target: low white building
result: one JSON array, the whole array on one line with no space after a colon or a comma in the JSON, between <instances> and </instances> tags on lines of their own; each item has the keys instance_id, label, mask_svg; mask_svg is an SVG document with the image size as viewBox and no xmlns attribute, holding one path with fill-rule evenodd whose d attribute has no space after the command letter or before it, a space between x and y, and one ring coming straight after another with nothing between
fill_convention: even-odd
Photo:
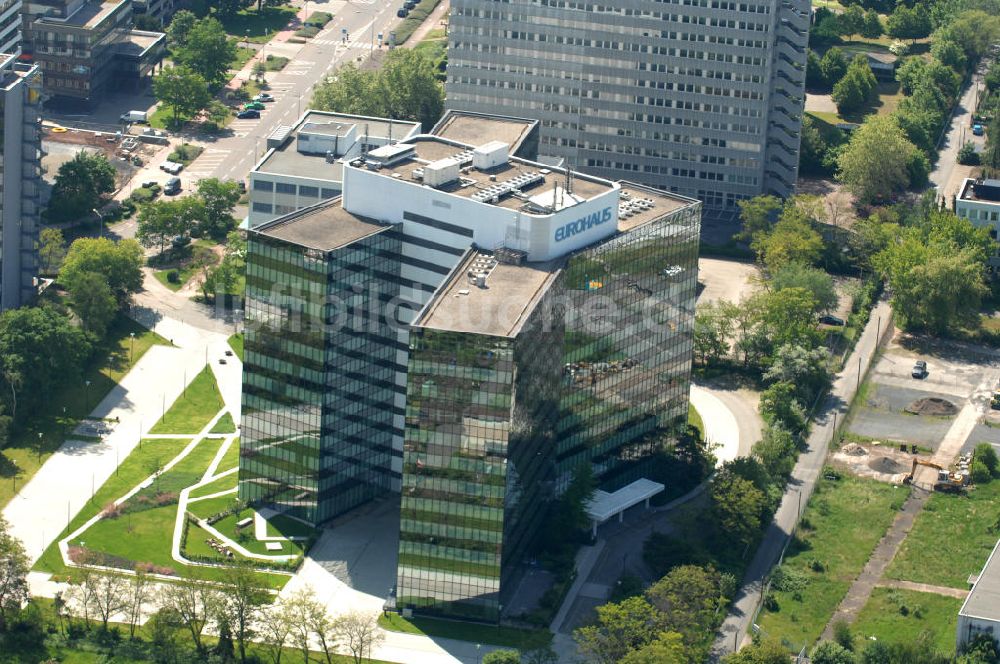
<instances>
[{"instance_id":1,"label":"low white building","mask_svg":"<svg viewBox=\"0 0 1000 664\"><path fill-rule=\"evenodd\" d=\"M249 227L253 228L273 219L341 195L343 186L343 159L353 158L366 151L407 139L420 133L420 123L309 110L305 112L295 125L279 127L268 137L265 154L249 173Z\"/></svg>"},{"instance_id":2,"label":"low white building","mask_svg":"<svg viewBox=\"0 0 1000 664\"><path fill-rule=\"evenodd\" d=\"M998 541L959 612L957 628L957 648L960 652L964 647L980 634L987 634L996 640L1000 640L1000 554L1000 541Z\"/></svg>"},{"instance_id":3,"label":"low white building","mask_svg":"<svg viewBox=\"0 0 1000 664\"><path fill-rule=\"evenodd\" d=\"M978 226L988 226L992 231L992 235L996 237L1000 222L1000 179L980 179L966 178L955 201L955 211L958 216L968 219Z\"/></svg>"}]
</instances>

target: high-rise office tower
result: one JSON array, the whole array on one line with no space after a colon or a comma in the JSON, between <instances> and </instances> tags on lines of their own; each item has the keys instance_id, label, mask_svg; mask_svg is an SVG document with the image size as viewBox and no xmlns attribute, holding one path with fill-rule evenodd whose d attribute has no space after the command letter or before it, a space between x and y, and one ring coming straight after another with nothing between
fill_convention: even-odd
<instances>
[{"instance_id":1,"label":"high-rise office tower","mask_svg":"<svg viewBox=\"0 0 1000 664\"><path fill-rule=\"evenodd\" d=\"M0 53L17 55L20 51L21 35L21 22L22 0L8 0L0 3Z\"/></svg>"},{"instance_id":2,"label":"high-rise office tower","mask_svg":"<svg viewBox=\"0 0 1000 664\"><path fill-rule=\"evenodd\" d=\"M40 168L40 129L38 121L38 111L41 95L40 72L36 66L17 63L13 55L0 54L0 126L2 130L2 143L0 147L0 182L3 186L0 190L0 309L5 310L29 303L36 293L37 257L36 243L38 231Z\"/></svg>"},{"instance_id":3,"label":"high-rise office tower","mask_svg":"<svg viewBox=\"0 0 1000 664\"><path fill-rule=\"evenodd\" d=\"M377 497L398 494L397 606L427 613L495 621L504 611L548 503L582 466L591 468L602 489L617 491L651 474L656 450L687 421L701 203L632 183L581 175L511 155L532 136L535 123L477 116L452 117L440 125L441 134L467 136L477 144L424 134L339 155L339 144L376 119L307 113L295 134L277 138L253 176L255 203L299 208L253 226L248 233L246 326L239 496L312 523L321 523ZM317 201L323 182L336 183L341 197Z\"/></svg>"},{"instance_id":4,"label":"high-rise office tower","mask_svg":"<svg viewBox=\"0 0 1000 664\"><path fill-rule=\"evenodd\" d=\"M541 120L540 155L564 158L570 167L602 177L627 179L703 200L706 220L735 218L738 200L768 192L785 197L793 192L797 174L810 4L807 0L621 0L606 4L561 0L453 0L450 17L447 108L534 118Z\"/></svg>"}]
</instances>

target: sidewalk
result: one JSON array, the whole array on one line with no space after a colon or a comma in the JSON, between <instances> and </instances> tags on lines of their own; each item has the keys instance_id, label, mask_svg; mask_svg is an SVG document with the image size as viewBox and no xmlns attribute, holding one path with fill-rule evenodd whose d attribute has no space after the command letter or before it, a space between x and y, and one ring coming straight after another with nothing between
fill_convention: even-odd
<instances>
[{"instance_id":1,"label":"sidewalk","mask_svg":"<svg viewBox=\"0 0 1000 664\"><path fill-rule=\"evenodd\" d=\"M822 471L837 422L841 423L854 397L861 378L867 373L878 345L876 320L883 322L882 333L891 328L891 308L884 298L878 302L844 369L836 378L829 394L823 401L814 418L812 431L807 441L807 449L801 453L778 509L745 573L741 587L719 632L712 650L712 660L717 661L740 647L744 641L760 602L764 582L796 527L799 517L799 506L806 504Z\"/></svg>"},{"instance_id":2,"label":"sidewalk","mask_svg":"<svg viewBox=\"0 0 1000 664\"><path fill-rule=\"evenodd\" d=\"M113 431L100 442L66 441L3 510L3 516L10 524L11 534L23 542L30 560L34 563L67 525L68 521L90 500L93 492L109 478L117 466L137 445L140 437L154 425L161 415L183 391L185 377L189 383L205 365L206 351L217 348L220 340L225 345L225 337L208 332L203 332L164 318L156 326L156 331L168 339L172 338L176 347L152 346L121 381L90 413L93 418L119 419Z\"/></svg>"}]
</instances>

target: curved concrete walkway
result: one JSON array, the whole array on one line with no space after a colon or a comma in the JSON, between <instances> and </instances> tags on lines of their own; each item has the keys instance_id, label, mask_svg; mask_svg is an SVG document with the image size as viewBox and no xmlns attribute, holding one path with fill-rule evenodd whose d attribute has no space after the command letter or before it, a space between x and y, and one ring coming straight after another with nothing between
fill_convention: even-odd
<instances>
[{"instance_id":1,"label":"curved concrete walkway","mask_svg":"<svg viewBox=\"0 0 1000 664\"><path fill-rule=\"evenodd\" d=\"M704 426L704 434L706 442L713 446L718 466L727 461L746 455L750 450L742 449L740 424L733 413L720 398L704 387L692 384L690 394L690 403L698 412L702 419Z\"/></svg>"}]
</instances>

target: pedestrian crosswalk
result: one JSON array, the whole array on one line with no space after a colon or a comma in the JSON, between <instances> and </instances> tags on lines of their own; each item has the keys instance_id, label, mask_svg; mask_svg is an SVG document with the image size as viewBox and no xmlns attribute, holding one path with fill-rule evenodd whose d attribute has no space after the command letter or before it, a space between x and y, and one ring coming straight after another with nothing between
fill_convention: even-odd
<instances>
[{"instance_id":1,"label":"pedestrian crosswalk","mask_svg":"<svg viewBox=\"0 0 1000 664\"><path fill-rule=\"evenodd\" d=\"M186 170L188 178L199 180L210 177L216 177L220 166L226 163L232 150L225 149L207 148L197 159L188 166Z\"/></svg>"}]
</instances>

